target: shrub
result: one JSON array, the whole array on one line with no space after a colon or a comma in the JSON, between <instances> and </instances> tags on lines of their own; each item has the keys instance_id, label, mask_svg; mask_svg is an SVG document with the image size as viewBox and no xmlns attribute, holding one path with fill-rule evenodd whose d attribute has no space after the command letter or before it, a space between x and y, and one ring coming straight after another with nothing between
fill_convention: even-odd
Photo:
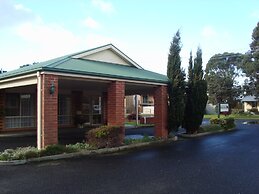
<instances>
[{"instance_id":1,"label":"shrub","mask_svg":"<svg viewBox=\"0 0 259 194\"><path fill-rule=\"evenodd\" d=\"M199 132L199 133L208 132L218 131L222 129L222 127L218 124L209 124L211 125L207 125L200 127Z\"/></svg>"},{"instance_id":2,"label":"shrub","mask_svg":"<svg viewBox=\"0 0 259 194\"><path fill-rule=\"evenodd\" d=\"M33 147L19 147L15 149L7 149L3 152L0 152L0 160L4 161L17 160L21 160L26 159L35 158L43 156L47 156L60 154L65 153L70 153L82 150L91 148L92 147L88 144L84 143L78 143L74 144L70 144L65 146L63 145L50 145L46 147L46 148L42 150L38 150L37 148Z\"/></svg>"},{"instance_id":3,"label":"shrub","mask_svg":"<svg viewBox=\"0 0 259 194\"><path fill-rule=\"evenodd\" d=\"M39 157L39 150L38 152L37 148L33 147L21 147L17 148L16 150L14 150L13 154L12 159L16 160L27 159L35 157Z\"/></svg>"},{"instance_id":4,"label":"shrub","mask_svg":"<svg viewBox=\"0 0 259 194\"><path fill-rule=\"evenodd\" d=\"M68 150L70 149L65 148L67 147L63 145L50 145L48 146L44 149L40 151L40 156L46 156L55 155L59 154L73 152Z\"/></svg>"},{"instance_id":5,"label":"shrub","mask_svg":"<svg viewBox=\"0 0 259 194\"><path fill-rule=\"evenodd\" d=\"M244 110L242 109L231 109L231 114L240 114L244 113Z\"/></svg>"},{"instance_id":6,"label":"shrub","mask_svg":"<svg viewBox=\"0 0 259 194\"><path fill-rule=\"evenodd\" d=\"M140 139L126 139L124 140L124 144L128 145L131 144L137 143L150 142L156 140L156 138L154 137L150 137L146 135L142 138Z\"/></svg>"},{"instance_id":7,"label":"shrub","mask_svg":"<svg viewBox=\"0 0 259 194\"><path fill-rule=\"evenodd\" d=\"M210 123L212 124L216 124L220 125L223 129L228 130L226 129L230 129L234 127L235 127L234 118L230 117L226 117L228 118L214 118L210 119Z\"/></svg>"},{"instance_id":8,"label":"shrub","mask_svg":"<svg viewBox=\"0 0 259 194\"><path fill-rule=\"evenodd\" d=\"M6 149L5 151L0 154L0 160L6 161L7 160L11 160L12 158L12 157L14 150L12 149Z\"/></svg>"},{"instance_id":9,"label":"shrub","mask_svg":"<svg viewBox=\"0 0 259 194\"><path fill-rule=\"evenodd\" d=\"M4 152L0 153L0 160L16 160L27 159L32 158L39 157L39 151L34 147L18 147L18 148L14 150L12 149L6 149Z\"/></svg>"},{"instance_id":10,"label":"shrub","mask_svg":"<svg viewBox=\"0 0 259 194\"><path fill-rule=\"evenodd\" d=\"M99 148L110 147L114 147L119 146L123 144L124 134L124 132L123 127L117 126L102 126L98 128L96 128L91 130L86 133L86 138L89 145Z\"/></svg>"},{"instance_id":11,"label":"shrub","mask_svg":"<svg viewBox=\"0 0 259 194\"><path fill-rule=\"evenodd\" d=\"M258 114L258 109L256 108L252 108L248 111L255 114Z\"/></svg>"},{"instance_id":12,"label":"shrub","mask_svg":"<svg viewBox=\"0 0 259 194\"><path fill-rule=\"evenodd\" d=\"M69 149L73 150L78 151L86 149L90 149L91 147L89 144L85 143L75 143L77 144L72 144L66 145L66 148Z\"/></svg>"}]
</instances>

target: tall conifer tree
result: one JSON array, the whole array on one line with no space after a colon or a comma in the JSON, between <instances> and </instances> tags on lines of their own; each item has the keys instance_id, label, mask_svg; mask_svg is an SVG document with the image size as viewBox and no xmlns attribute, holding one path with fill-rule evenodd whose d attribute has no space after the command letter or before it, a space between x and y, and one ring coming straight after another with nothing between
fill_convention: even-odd
<instances>
[{"instance_id":1,"label":"tall conifer tree","mask_svg":"<svg viewBox=\"0 0 259 194\"><path fill-rule=\"evenodd\" d=\"M179 29L176 34L175 34L171 43L168 58L167 73L168 79L169 77L168 92L169 97L168 118L168 125L169 131L168 129L169 134L172 130L177 130L181 124L184 116L185 102L185 74L183 70L181 68L181 60L180 56L181 46L181 39Z\"/></svg>"},{"instance_id":2,"label":"tall conifer tree","mask_svg":"<svg viewBox=\"0 0 259 194\"><path fill-rule=\"evenodd\" d=\"M208 98L207 93L207 83L204 78L202 67L202 52L201 48L198 47L194 61L194 65L193 66L192 55L191 53L190 55L188 71L188 84L186 90L186 96L187 94L186 103L185 114L183 123L183 127L187 130L187 133L196 133L202 123L203 118Z\"/></svg>"}]
</instances>

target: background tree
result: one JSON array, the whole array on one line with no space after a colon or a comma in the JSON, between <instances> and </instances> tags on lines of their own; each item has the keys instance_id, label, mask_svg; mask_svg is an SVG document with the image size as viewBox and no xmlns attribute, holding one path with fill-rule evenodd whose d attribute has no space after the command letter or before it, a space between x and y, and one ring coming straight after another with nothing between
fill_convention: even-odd
<instances>
[{"instance_id":1,"label":"background tree","mask_svg":"<svg viewBox=\"0 0 259 194\"><path fill-rule=\"evenodd\" d=\"M181 124L184 116L185 102L185 74L181 67L181 60L180 56L181 46L181 39L179 29L176 34L174 36L170 46L168 58L167 73L168 79L169 77L168 92L169 97L168 118L168 130L169 134L172 130L177 130Z\"/></svg>"},{"instance_id":2,"label":"background tree","mask_svg":"<svg viewBox=\"0 0 259 194\"><path fill-rule=\"evenodd\" d=\"M249 93L253 95L259 96L259 21L254 29L252 35L252 42L250 45L250 51L249 51L244 55L244 59L242 65L243 71L247 74L245 75L251 79L247 81L247 85L251 85L249 86L251 87Z\"/></svg>"},{"instance_id":3,"label":"background tree","mask_svg":"<svg viewBox=\"0 0 259 194\"><path fill-rule=\"evenodd\" d=\"M214 104L216 104L220 102L226 102L230 103L231 107L233 107L235 103L235 99L240 95L238 87L238 83L236 79L240 74L241 72L240 67L243 57L243 55L239 53L225 53L221 54L217 54L211 57L206 66L206 80L208 84L209 101Z\"/></svg>"},{"instance_id":4,"label":"background tree","mask_svg":"<svg viewBox=\"0 0 259 194\"><path fill-rule=\"evenodd\" d=\"M188 70L188 81L186 91L187 100L186 101L185 115L184 117L183 126L187 131L187 133L196 133L202 123L203 118L208 98L207 93L207 83L204 78L202 67L202 51L200 47L198 47L194 61L194 66L193 64L192 57L192 53L190 53L189 65Z\"/></svg>"},{"instance_id":5,"label":"background tree","mask_svg":"<svg viewBox=\"0 0 259 194\"><path fill-rule=\"evenodd\" d=\"M251 81L251 79L245 79L241 89L242 91L240 92L244 95L252 95L250 96L256 95L256 88L255 81Z\"/></svg>"}]
</instances>

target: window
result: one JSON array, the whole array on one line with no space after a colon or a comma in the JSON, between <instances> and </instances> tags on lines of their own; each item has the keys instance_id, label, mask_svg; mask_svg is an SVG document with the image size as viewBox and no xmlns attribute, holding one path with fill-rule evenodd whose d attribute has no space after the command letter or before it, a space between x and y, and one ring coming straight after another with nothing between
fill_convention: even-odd
<instances>
[{"instance_id":1,"label":"window","mask_svg":"<svg viewBox=\"0 0 259 194\"><path fill-rule=\"evenodd\" d=\"M148 97L149 96L145 95L143 97L143 104L145 104L150 103L148 101Z\"/></svg>"},{"instance_id":2,"label":"window","mask_svg":"<svg viewBox=\"0 0 259 194\"><path fill-rule=\"evenodd\" d=\"M35 120L35 105L34 96L30 94L7 94L6 97L6 104L5 123L5 127L8 128L18 128L35 127L36 125Z\"/></svg>"},{"instance_id":3,"label":"window","mask_svg":"<svg viewBox=\"0 0 259 194\"><path fill-rule=\"evenodd\" d=\"M253 102L251 102L252 109L253 108L257 108L257 102L255 101Z\"/></svg>"},{"instance_id":4,"label":"window","mask_svg":"<svg viewBox=\"0 0 259 194\"><path fill-rule=\"evenodd\" d=\"M58 104L58 121L59 125L70 125L71 123L71 98L68 96L64 95L60 95L59 97Z\"/></svg>"}]
</instances>

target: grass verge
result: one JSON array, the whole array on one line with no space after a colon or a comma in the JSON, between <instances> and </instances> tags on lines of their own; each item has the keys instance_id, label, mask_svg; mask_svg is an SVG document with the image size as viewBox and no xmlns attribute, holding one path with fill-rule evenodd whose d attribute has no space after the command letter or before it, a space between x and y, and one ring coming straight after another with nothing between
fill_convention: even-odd
<instances>
[{"instance_id":1,"label":"grass verge","mask_svg":"<svg viewBox=\"0 0 259 194\"><path fill-rule=\"evenodd\" d=\"M5 151L1 152L0 153L0 161L8 161L21 160L25 160L33 158L38 158L46 156L51 156L61 154L70 153L74 153L79 152L85 150L97 150L97 148L93 147L86 143L75 143L77 144L61 145L50 145L45 148L46 149L38 150L37 148L33 147L19 147L15 149L6 149ZM144 136L143 138L139 139L125 139L124 141L124 145L128 145L147 142L154 142L159 139L154 137Z\"/></svg>"},{"instance_id":2,"label":"grass verge","mask_svg":"<svg viewBox=\"0 0 259 194\"><path fill-rule=\"evenodd\" d=\"M71 153L78 152L82 150L88 150L95 149L88 144L84 143L75 143L77 144L61 145L50 145L45 148L46 149L38 150L37 148L33 147L19 147L15 149L6 149L5 151L1 152L0 153L0 161L4 161L21 160L46 156L56 155L66 153Z\"/></svg>"},{"instance_id":3,"label":"grass verge","mask_svg":"<svg viewBox=\"0 0 259 194\"><path fill-rule=\"evenodd\" d=\"M132 122L125 122L125 125L130 125L140 127L152 127L155 125L153 124L139 124L141 123L138 124L134 121L130 121Z\"/></svg>"},{"instance_id":4,"label":"grass verge","mask_svg":"<svg viewBox=\"0 0 259 194\"><path fill-rule=\"evenodd\" d=\"M253 119L257 120L258 119L259 121L259 115L243 114L231 114L227 116L221 115L220 114L220 118L226 118L231 117L235 119ZM217 115L204 115L205 120L206 119L216 118L219 116Z\"/></svg>"}]
</instances>

